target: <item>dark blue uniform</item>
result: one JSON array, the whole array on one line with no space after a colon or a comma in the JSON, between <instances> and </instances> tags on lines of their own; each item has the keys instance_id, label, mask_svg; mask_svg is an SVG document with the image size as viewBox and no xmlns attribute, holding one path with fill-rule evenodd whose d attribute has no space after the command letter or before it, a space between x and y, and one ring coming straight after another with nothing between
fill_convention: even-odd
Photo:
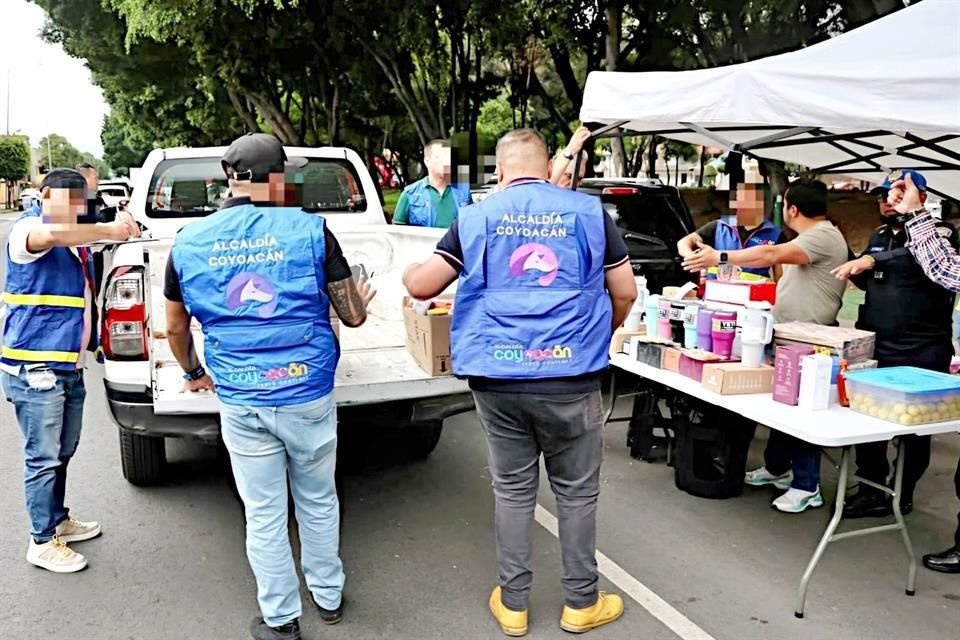
<instances>
[{"instance_id":1,"label":"dark blue uniform","mask_svg":"<svg viewBox=\"0 0 960 640\"><path fill-rule=\"evenodd\" d=\"M872 256L876 262L874 269L850 278L866 294L856 327L876 334L875 356L880 367L913 366L947 373L954 351L952 341L952 314L955 294L930 281L906 247L907 233L886 223L878 228L871 236L864 254ZM904 471L902 504L911 504L916 483L930 464L930 436L908 436ZM885 442L857 445L858 475L881 484L886 483L889 472ZM957 232L951 225L941 222L936 224L940 233L957 249L958 243Z\"/></svg>"}]
</instances>

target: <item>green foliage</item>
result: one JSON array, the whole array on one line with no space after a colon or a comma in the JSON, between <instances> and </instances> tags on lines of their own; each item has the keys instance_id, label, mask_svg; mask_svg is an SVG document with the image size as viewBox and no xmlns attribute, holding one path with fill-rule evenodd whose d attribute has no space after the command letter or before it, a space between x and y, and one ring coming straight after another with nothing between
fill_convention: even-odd
<instances>
[{"instance_id":1,"label":"green foliage","mask_svg":"<svg viewBox=\"0 0 960 640\"><path fill-rule=\"evenodd\" d=\"M28 139L24 136L14 135L0 136L0 179L10 184L28 177L30 170L30 151Z\"/></svg>"},{"instance_id":2,"label":"green foliage","mask_svg":"<svg viewBox=\"0 0 960 640\"><path fill-rule=\"evenodd\" d=\"M93 157L86 156L78 150L62 135L53 133L40 139L37 151L41 158L44 165L48 171L55 168L73 168Z\"/></svg>"}]
</instances>

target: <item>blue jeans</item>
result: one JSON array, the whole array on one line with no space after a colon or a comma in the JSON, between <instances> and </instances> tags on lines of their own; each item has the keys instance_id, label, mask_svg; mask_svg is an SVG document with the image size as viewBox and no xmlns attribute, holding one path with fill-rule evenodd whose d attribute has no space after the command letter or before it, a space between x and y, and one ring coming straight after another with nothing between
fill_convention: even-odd
<instances>
[{"instance_id":1,"label":"blue jeans","mask_svg":"<svg viewBox=\"0 0 960 640\"><path fill-rule=\"evenodd\" d=\"M258 585L258 600L265 623L274 627L284 625L302 614L299 585L288 533L288 478L294 501L301 545L301 564L308 587L318 605L331 610L339 607L345 578L339 554L339 505L335 484L337 433L336 404L330 394L318 400L294 406L238 406L221 403L222 436L229 453L238 491L245 506L247 555Z\"/></svg>"},{"instance_id":2,"label":"blue jeans","mask_svg":"<svg viewBox=\"0 0 960 640\"><path fill-rule=\"evenodd\" d=\"M34 370L15 376L0 371L0 380L6 400L14 405L18 423L24 438L24 481L26 506L31 522L31 534L38 544L49 541L55 533L57 525L68 517L69 512L64 504L68 463L76 451L80 437L84 401L86 396L82 370L70 371Z\"/></svg>"},{"instance_id":3,"label":"blue jeans","mask_svg":"<svg viewBox=\"0 0 960 640\"><path fill-rule=\"evenodd\" d=\"M765 466L768 471L775 475L783 475L792 468L793 473L791 488L812 492L816 491L819 485L820 473L821 452L819 448L796 438L771 429L769 439L764 454Z\"/></svg>"}]
</instances>

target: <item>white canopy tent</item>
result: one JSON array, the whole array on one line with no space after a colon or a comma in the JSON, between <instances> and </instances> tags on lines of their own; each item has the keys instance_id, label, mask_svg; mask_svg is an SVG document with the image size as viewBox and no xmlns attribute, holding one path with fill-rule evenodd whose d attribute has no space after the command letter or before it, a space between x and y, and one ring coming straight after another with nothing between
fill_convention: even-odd
<instances>
[{"instance_id":1,"label":"white canopy tent","mask_svg":"<svg viewBox=\"0 0 960 640\"><path fill-rule=\"evenodd\" d=\"M633 73L593 72L588 75L580 117L583 122L617 126L698 144L736 149L751 157L799 163L822 174L839 174L878 183L893 169L916 169L924 172L931 192L960 201L960 0L925 0L852 31L801 50L732 66L690 71Z\"/></svg>"}]
</instances>

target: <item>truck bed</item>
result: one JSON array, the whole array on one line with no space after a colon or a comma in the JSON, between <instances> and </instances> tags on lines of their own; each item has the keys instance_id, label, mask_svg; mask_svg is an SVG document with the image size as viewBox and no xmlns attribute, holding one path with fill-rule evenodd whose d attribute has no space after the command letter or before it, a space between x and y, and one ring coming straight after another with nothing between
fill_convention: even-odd
<instances>
[{"instance_id":1,"label":"truck bed","mask_svg":"<svg viewBox=\"0 0 960 640\"><path fill-rule=\"evenodd\" d=\"M341 358L336 375L335 395L338 405L355 405L450 395L468 392L467 382L448 376L431 376L422 370L405 348L405 331L401 310L404 289L400 281L403 267L414 259L423 259L436 240L422 231L386 227L357 233L346 232L337 235L350 264L364 264L379 292L368 310L368 321L359 328L340 327ZM182 372L169 347L165 333L162 288L169 243L161 241L150 244L149 250L151 371L155 415L218 413L215 396L209 392L187 394L182 391ZM194 340L202 360L203 338L199 325L193 327Z\"/></svg>"}]
</instances>

